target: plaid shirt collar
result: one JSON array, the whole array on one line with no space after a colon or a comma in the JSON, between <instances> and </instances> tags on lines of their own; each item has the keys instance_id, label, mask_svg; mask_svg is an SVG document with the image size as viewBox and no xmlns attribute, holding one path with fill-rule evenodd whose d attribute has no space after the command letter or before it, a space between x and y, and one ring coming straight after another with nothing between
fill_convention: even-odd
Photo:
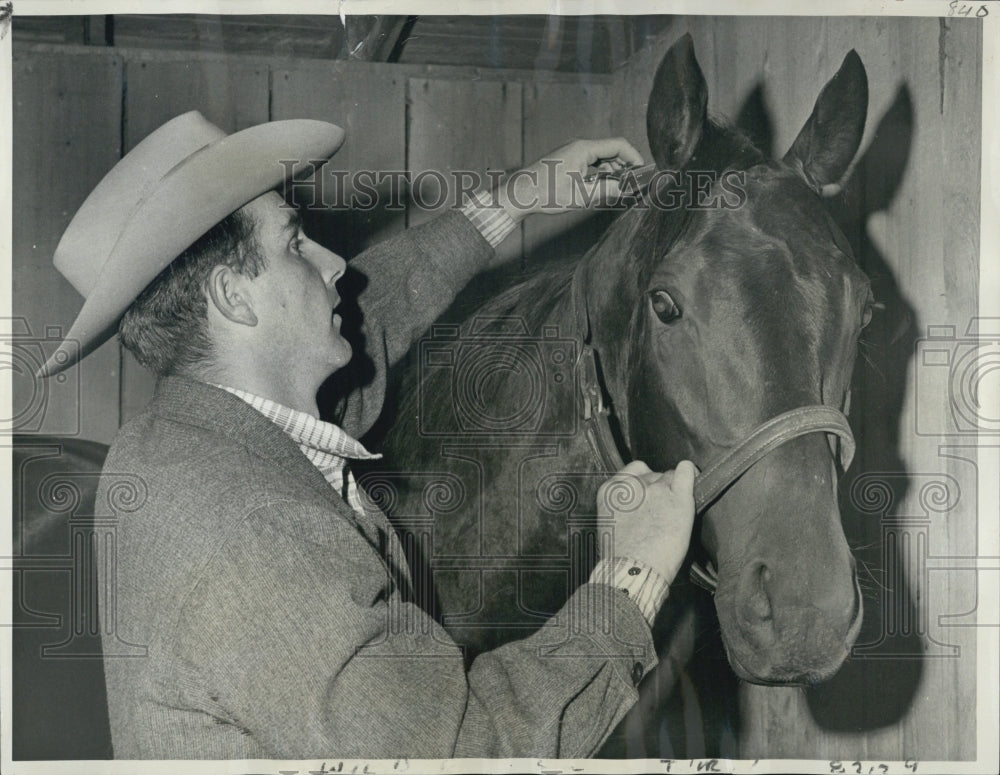
<instances>
[{"instance_id":1,"label":"plaid shirt collar","mask_svg":"<svg viewBox=\"0 0 1000 775\"><path fill-rule=\"evenodd\" d=\"M347 468L347 460L352 459L380 459L382 455L369 452L363 445L336 425L318 419L308 414L288 407L268 399L226 385L215 385L243 400L287 433L311 462L317 467L329 484L343 496L356 511L362 511L353 477Z\"/></svg>"}]
</instances>

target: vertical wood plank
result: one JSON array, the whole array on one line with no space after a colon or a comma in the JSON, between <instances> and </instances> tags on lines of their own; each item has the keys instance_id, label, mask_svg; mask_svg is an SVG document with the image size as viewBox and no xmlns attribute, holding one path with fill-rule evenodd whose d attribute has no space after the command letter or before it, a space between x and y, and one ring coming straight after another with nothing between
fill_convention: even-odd
<instances>
[{"instance_id":1,"label":"vertical wood plank","mask_svg":"<svg viewBox=\"0 0 1000 775\"><path fill-rule=\"evenodd\" d=\"M190 110L198 110L207 118L227 132L233 132L268 120L268 65L264 62L256 63L215 58L198 60L135 56L126 61L126 80L124 150L128 151L151 132L171 118ZM132 355L122 348L122 380L121 405L122 422L126 421L144 407L153 393L155 377L136 362Z\"/></svg>"},{"instance_id":2,"label":"vertical wood plank","mask_svg":"<svg viewBox=\"0 0 1000 775\"><path fill-rule=\"evenodd\" d=\"M365 248L405 228L405 185L395 198L390 173L405 172L406 156L405 135L406 79L394 66L369 63L337 62L325 64L310 63L275 69L272 78L272 120L307 118L332 122L346 130L345 143L322 172L324 211L315 210L307 224L313 237L349 259ZM376 201L352 184L356 175L363 186L374 187L377 192ZM303 203L314 201L311 193L300 198Z\"/></svg>"},{"instance_id":3,"label":"vertical wood plank","mask_svg":"<svg viewBox=\"0 0 1000 775\"><path fill-rule=\"evenodd\" d=\"M85 197L120 157L122 66L119 56L103 52L93 55L18 55L13 64L13 313L26 327L16 354L20 359L13 383L15 414L24 413L15 423L19 430L44 432L109 442L117 431L119 416L119 355L116 341L107 342L78 366L38 384L31 373L40 354L33 342L67 333L84 300L52 266L52 256L61 235ZM54 350L55 341L43 344L47 354Z\"/></svg>"},{"instance_id":4,"label":"vertical wood plank","mask_svg":"<svg viewBox=\"0 0 1000 775\"><path fill-rule=\"evenodd\" d=\"M455 204L454 172L467 171L480 175L485 182L487 170L512 171L523 163L522 136L522 84L513 82L411 78L408 85L408 166L414 182L414 202L408 212L408 225L412 226L427 222L434 214ZM507 260L519 259L522 254L521 232L520 228L498 247L498 255ZM440 188L436 181L436 175L443 175L450 190L439 204Z\"/></svg>"},{"instance_id":5,"label":"vertical wood plank","mask_svg":"<svg viewBox=\"0 0 1000 775\"><path fill-rule=\"evenodd\" d=\"M524 94L524 160L529 164L573 138L598 138L611 136L612 109L610 85L580 81L568 83L547 81L526 84ZM557 215L533 216L524 222L524 253L530 263L552 256L572 253L581 254L595 242L609 222L611 213L580 210Z\"/></svg>"}]
</instances>

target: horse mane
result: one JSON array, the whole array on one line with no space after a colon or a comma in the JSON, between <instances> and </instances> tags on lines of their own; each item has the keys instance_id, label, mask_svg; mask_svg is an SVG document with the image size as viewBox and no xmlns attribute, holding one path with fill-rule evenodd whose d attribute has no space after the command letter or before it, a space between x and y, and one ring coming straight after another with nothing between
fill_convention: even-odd
<instances>
[{"instance_id":1,"label":"horse mane","mask_svg":"<svg viewBox=\"0 0 1000 775\"><path fill-rule=\"evenodd\" d=\"M528 332L536 332L568 290L575 270L582 257L574 255L568 255L549 260L512 279L507 287L478 307L470 318L516 318L523 321Z\"/></svg>"}]
</instances>

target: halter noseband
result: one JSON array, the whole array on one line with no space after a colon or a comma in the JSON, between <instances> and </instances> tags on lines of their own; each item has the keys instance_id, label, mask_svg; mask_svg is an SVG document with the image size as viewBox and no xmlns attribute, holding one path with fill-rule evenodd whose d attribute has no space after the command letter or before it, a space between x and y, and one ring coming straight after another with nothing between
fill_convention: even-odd
<instances>
[{"instance_id":1,"label":"halter noseband","mask_svg":"<svg viewBox=\"0 0 1000 775\"><path fill-rule=\"evenodd\" d=\"M701 513L752 466L772 451L790 440L810 433L823 432L836 435L840 439L839 457L843 471L849 467L855 453L855 440L844 412L825 405L810 405L786 411L760 424L741 442L728 450L702 470L693 483L696 512ZM579 353L576 364L576 377L582 396L582 417L584 433L596 463L611 473L620 470L624 463L609 422L611 410L606 401L600 380L596 353L591 343L591 328L583 285L584 262L574 272L571 291ZM695 583L714 593L717 584L715 571L710 564L705 569L695 562L690 569L690 579Z\"/></svg>"}]
</instances>

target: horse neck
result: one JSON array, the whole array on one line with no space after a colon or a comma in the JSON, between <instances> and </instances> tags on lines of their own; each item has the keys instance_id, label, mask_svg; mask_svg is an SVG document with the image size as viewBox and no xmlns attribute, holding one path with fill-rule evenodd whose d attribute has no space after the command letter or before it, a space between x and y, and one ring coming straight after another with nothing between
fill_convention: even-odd
<instances>
[{"instance_id":1,"label":"horse neck","mask_svg":"<svg viewBox=\"0 0 1000 775\"><path fill-rule=\"evenodd\" d=\"M573 353L572 358L578 358L584 334L579 327L573 299L571 278L568 266L552 270L535 279L514 287L478 311L470 320L497 319L511 321L506 325L511 329L519 330L526 341L537 344L544 359L554 347L567 343L565 350ZM570 437L564 432L567 427L580 427L580 396L573 370L574 361L567 361L563 367L562 380L557 384L567 389L561 389L546 379L543 428L559 427L560 432L553 434L544 429L533 437L529 432L523 441L550 445L557 439L561 461L570 457L579 462L586 461L588 469L598 469L590 457L578 453L588 448L582 432ZM493 400L512 409L524 400L523 383L514 378L501 382ZM550 369L551 360L543 365Z\"/></svg>"},{"instance_id":2,"label":"horse neck","mask_svg":"<svg viewBox=\"0 0 1000 775\"><path fill-rule=\"evenodd\" d=\"M558 458L562 464L572 461L573 468L569 469L588 474L604 472L606 467L595 457L584 431L582 404L582 396L579 383L580 375L578 370L573 376L573 390L560 395L561 401L553 408L559 415L572 421L577 432L562 441ZM557 329L560 338L571 339L574 345L574 354L579 364L587 331L581 330L585 324L577 307L579 301L574 298L573 282L564 287L538 331L546 327Z\"/></svg>"}]
</instances>

